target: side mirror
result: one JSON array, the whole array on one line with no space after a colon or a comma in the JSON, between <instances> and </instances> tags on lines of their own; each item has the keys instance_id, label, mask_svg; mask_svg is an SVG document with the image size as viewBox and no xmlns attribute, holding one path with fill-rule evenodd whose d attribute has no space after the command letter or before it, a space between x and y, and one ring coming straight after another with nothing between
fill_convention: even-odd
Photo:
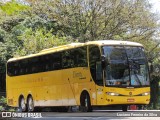
<instances>
[{"instance_id":1,"label":"side mirror","mask_svg":"<svg viewBox=\"0 0 160 120\"><path fill-rule=\"evenodd\" d=\"M109 60L110 62L110 60L103 55L101 57L102 64L102 68L105 69L106 66L110 64Z\"/></svg>"},{"instance_id":2,"label":"side mirror","mask_svg":"<svg viewBox=\"0 0 160 120\"><path fill-rule=\"evenodd\" d=\"M153 74L152 73L154 72L153 68L153 64L151 63L149 63L148 67L149 65L149 73Z\"/></svg>"},{"instance_id":3,"label":"side mirror","mask_svg":"<svg viewBox=\"0 0 160 120\"><path fill-rule=\"evenodd\" d=\"M106 61L106 57L103 55L101 57L102 67L104 70L107 64Z\"/></svg>"},{"instance_id":4,"label":"side mirror","mask_svg":"<svg viewBox=\"0 0 160 120\"><path fill-rule=\"evenodd\" d=\"M153 65L151 63L149 66L149 72L152 73L153 73Z\"/></svg>"},{"instance_id":5,"label":"side mirror","mask_svg":"<svg viewBox=\"0 0 160 120\"><path fill-rule=\"evenodd\" d=\"M150 59L148 59L149 65L149 73L153 73L153 67L152 60Z\"/></svg>"}]
</instances>

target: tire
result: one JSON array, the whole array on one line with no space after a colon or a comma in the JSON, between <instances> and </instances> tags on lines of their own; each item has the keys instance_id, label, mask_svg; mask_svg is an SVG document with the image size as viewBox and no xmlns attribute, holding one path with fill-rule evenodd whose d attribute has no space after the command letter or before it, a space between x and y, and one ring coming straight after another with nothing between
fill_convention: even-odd
<instances>
[{"instance_id":1,"label":"tire","mask_svg":"<svg viewBox=\"0 0 160 120\"><path fill-rule=\"evenodd\" d=\"M68 112L69 108L67 105L66 107L62 107L62 112Z\"/></svg>"},{"instance_id":2,"label":"tire","mask_svg":"<svg viewBox=\"0 0 160 120\"><path fill-rule=\"evenodd\" d=\"M83 93L80 98L80 111L83 112L91 112L92 110L90 99L89 95L87 94L89 93Z\"/></svg>"},{"instance_id":3,"label":"tire","mask_svg":"<svg viewBox=\"0 0 160 120\"><path fill-rule=\"evenodd\" d=\"M27 104L28 112L33 112L34 110L34 102L32 96L29 96L27 100Z\"/></svg>"},{"instance_id":4,"label":"tire","mask_svg":"<svg viewBox=\"0 0 160 120\"><path fill-rule=\"evenodd\" d=\"M127 105L123 105L125 106L122 106L122 110L123 112L127 112L128 105L127 107Z\"/></svg>"},{"instance_id":5,"label":"tire","mask_svg":"<svg viewBox=\"0 0 160 120\"><path fill-rule=\"evenodd\" d=\"M21 97L19 101L19 105L20 111L25 112L26 112L27 109L26 106L24 97Z\"/></svg>"}]
</instances>

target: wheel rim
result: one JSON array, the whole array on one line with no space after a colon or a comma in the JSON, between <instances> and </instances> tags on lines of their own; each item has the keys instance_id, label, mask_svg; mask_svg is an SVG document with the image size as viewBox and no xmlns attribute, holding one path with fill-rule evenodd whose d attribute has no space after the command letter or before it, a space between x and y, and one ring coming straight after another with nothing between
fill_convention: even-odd
<instances>
[{"instance_id":1,"label":"wheel rim","mask_svg":"<svg viewBox=\"0 0 160 120\"><path fill-rule=\"evenodd\" d=\"M25 112L26 107L24 98L21 98L20 106L23 112L24 110Z\"/></svg>"},{"instance_id":2,"label":"wheel rim","mask_svg":"<svg viewBox=\"0 0 160 120\"><path fill-rule=\"evenodd\" d=\"M84 106L87 110L88 106L88 96L86 94L85 98L84 102L85 100L85 104Z\"/></svg>"},{"instance_id":3,"label":"wheel rim","mask_svg":"<svg viewBox=\"0 0 160 120\"><path fill-rule=\"evenodd\" d=\"M28 103L28 109L29 111L33 111L34 109L33 99L30 97L29 96Z\"/></svg>"}]
</instances>

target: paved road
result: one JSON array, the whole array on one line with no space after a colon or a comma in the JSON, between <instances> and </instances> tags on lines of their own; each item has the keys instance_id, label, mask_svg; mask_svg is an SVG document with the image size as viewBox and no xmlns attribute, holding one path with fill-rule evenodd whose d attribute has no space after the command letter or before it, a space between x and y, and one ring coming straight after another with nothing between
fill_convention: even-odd
<instances>
[{"instance_id":1,"label":"paved road","mask_svg":"<svg viewBox=\"0 0 160 120\"><path fill-rule=\"evenodd\" d=\"M126 112L116 111L93 111L95 112L90 112L86 113L78 112L62 113L58 112L52 112L34 113L23 113L23 115L25 118L20 118L18 117L19 120L52 120L113 120L111 119L118 120L125 120L129 119L134 120L158 120L158 119L160 120L160 111L130 111ZM16 114L17 115L22 115L22 113L18 114L19 113L11 113L12 117L13 118L6 118L3 120L17 120ZM31 116L37 116L33 118L26 118L29 117ZM0 120L2 119L1 117ZM16 118L14 118L15 116ZM157 116L159 117L156 117Z\"/></svg>"}]
</instances>

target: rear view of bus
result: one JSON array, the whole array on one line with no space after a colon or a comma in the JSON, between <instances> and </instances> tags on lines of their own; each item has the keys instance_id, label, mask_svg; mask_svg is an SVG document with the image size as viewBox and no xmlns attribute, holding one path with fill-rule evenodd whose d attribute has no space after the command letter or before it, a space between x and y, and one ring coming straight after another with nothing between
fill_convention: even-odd
<instances>
[{"instance_id":1,"label":"rear view of bus","mask_svg":"<svg viewBox=\"0 0 160 120\"><path fill-rule=\"evenodd\" d=\"M123 42L122 44L116 45L105 45L105 44L101 46L103 59L102 63L103 71L104 71L103 76L105 86L104 91L106 93L105 98L106 104L113 105L121 105L124 112L125 111L127 110L127 105L135 104L136 105L142 105L149 104L150 98L150 89L149 85L150 85L148 69L148 64L144 51L144 49L141 44L129 42L128 43Z\"/></svg>"}]
</instances>

